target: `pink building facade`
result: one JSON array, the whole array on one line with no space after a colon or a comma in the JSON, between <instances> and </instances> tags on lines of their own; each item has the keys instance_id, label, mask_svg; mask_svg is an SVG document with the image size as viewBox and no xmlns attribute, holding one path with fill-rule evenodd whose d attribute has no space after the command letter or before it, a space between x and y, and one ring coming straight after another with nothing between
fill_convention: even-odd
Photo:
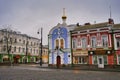
<instances>
[{"instance_id":1,"label":"pink building facade","mask_svg":"<svg viewBox=\"0 0 120 80\"><path fill-rule=\"evenodd\" d=\"M77 25L78 27L74 30L72 32L72 36L71 34L72 40L72 53L73 57L72 60L73 64L84 64L95 65L99 67L99 68L103 68L107 65L111 66L115 65L119 65L120 63L120 34L118 30L119 28L120 30L120 24L114 24L112 19L109 19L109 21L104 23L92 24L88 24L88 23L84 25L81 26Z\"/></svg>"}]
</instances>

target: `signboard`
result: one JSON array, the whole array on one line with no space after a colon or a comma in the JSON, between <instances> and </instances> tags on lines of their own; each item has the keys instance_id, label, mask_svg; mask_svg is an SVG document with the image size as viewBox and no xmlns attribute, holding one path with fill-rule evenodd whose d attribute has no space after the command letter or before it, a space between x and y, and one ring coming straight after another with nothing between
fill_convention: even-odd
<instances>
[{"instance_id":1,"label":"signboard","mask_svg":"<svg viewBox=\"0 0 120 80\"><path fill-rule=\"evenodd\" d=\"M87 50L83 50L81 51L74 51L73 54L75 56L88 56L88 51Z\"/></svg>"}]
</instances>

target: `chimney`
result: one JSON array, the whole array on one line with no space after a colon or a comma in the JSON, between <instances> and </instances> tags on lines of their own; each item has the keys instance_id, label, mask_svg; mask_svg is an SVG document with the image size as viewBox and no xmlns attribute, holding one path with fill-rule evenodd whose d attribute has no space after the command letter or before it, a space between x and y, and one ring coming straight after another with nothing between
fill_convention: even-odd
<instances>
[{"instance_id":1,"label":"chimney","mask_svg":"<svg viewBox=\"0 0 120 80\"><path fill-rule=\"evenodd\" d=\"M90 23L86 23L83 25L90 25Z\"/></svg>"},{"instance_id":2,"label":"chimney","mask_svg":"<svg viewBox=\"0 0 120 80\"><path fill-rule=\"evenodd\" d=\"M76 26L80 26L78 22L76 25Z\"/></svg>"}]
</instances>

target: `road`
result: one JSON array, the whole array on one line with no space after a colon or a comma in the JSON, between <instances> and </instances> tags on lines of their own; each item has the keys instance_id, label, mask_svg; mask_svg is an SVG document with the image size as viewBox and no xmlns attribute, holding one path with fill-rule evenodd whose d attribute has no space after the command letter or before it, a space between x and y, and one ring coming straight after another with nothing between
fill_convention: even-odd
<instances>
[{"instance_id":1,"label":"road","mask_svg":"<svg viewBox=\"0 0 120 80\"><path fill-rule=\"evenodd\" d=\"M85 70L86 71L82 70L68 70L58 69L54 69L42 68L34 66L13 66L15 67L11 66L13 67L7 66L3 66L1 67L0 68L0 80L119 80L120 77L120 73L118 72L113 72L97 71L87 71Z\"/></svg>"}]
</instances>

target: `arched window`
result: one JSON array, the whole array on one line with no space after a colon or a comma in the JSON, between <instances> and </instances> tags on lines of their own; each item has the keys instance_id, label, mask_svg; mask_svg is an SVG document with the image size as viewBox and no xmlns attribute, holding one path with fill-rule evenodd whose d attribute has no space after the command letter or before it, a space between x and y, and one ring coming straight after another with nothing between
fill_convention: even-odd
<instances>
[{"instance_id":1,"label":"arched window","mask_svg":"<svg viewBox=\"0 0 120 80\"><path fill-rule=\"evenodd\" d=\"M91 47L95 48L97 43L96 41L96 37L91 37Z\"/></svg>"},{"instance_id":2,"label":"arched window","mask_svg":"<svg viewBox=\"0 0 120 80\"><path fill-rule=\"evenodd\" d=\"M72 40L72 42L73 46L71 47L76 48L76 42L77 42L75 38Z\"/></svg>"},{"instance_id":3,"label":"arched window","mask_svg":"<svg viewBox=\"0 0 120 80\"><path fill-rule=\"evenodd\" d=\"M81 45L81 40L79 36L77 39L77 46L80 47Z\"/></svg>"},{"instance_id":4,"label":"arched window","mask_svg":"<svg viewBox=\"0 0 120 80\"><path fill-rule=\"evenodd\" d=\"M59 41L60 40L56 39L56 44L55 48L59 48Z\"/></svg>"},{"instance_id":5,"label":"arched window","mask_svg":"<svg viewBox=\"0 0 120 80\"><path fill-rule=\"evenodd\" d=\"M82 48L86 48L87 47L87 43L86 38L82 38Z\"/></svg>"},{"instance_id":6,"label":"arched window","mask_svg":"<svg viewBox=\"0 0 120 80\"><path fill-rule=\"evenodd\" d=\"M21 52L21 47L19 47L19 52Z\"/></svg>"},{"instance_id":7,"label":"arched window","mask_svg":"<svg viewBox=\"0 0 120 80\"><path fill-rule=\"evenodd\" d=\"M64 46L64 40L62 39L60 39L60 48L62 48L63 50Z\"/></svg>"},{"instance_id":8,"label":"arched window","mask_svg":"<svg viewBox=\"0 0 120 80\"><path fill-rule=\"evenodd\" d=\"M56 49L61 48L63 49L64 47L64 39L56 39L55 44L56 46L55 47Z\"/></svg>"},{"instance_id":9,"label":"arched window","mask_svg":"<svg viewBox=\"0 0 120 80\"><path fill-rule=\"evenodd\" d=\"M102 38L102 46L104 47L108 47L108 39L107 35L103 35Z\"/></svg>"}]
</instances>

